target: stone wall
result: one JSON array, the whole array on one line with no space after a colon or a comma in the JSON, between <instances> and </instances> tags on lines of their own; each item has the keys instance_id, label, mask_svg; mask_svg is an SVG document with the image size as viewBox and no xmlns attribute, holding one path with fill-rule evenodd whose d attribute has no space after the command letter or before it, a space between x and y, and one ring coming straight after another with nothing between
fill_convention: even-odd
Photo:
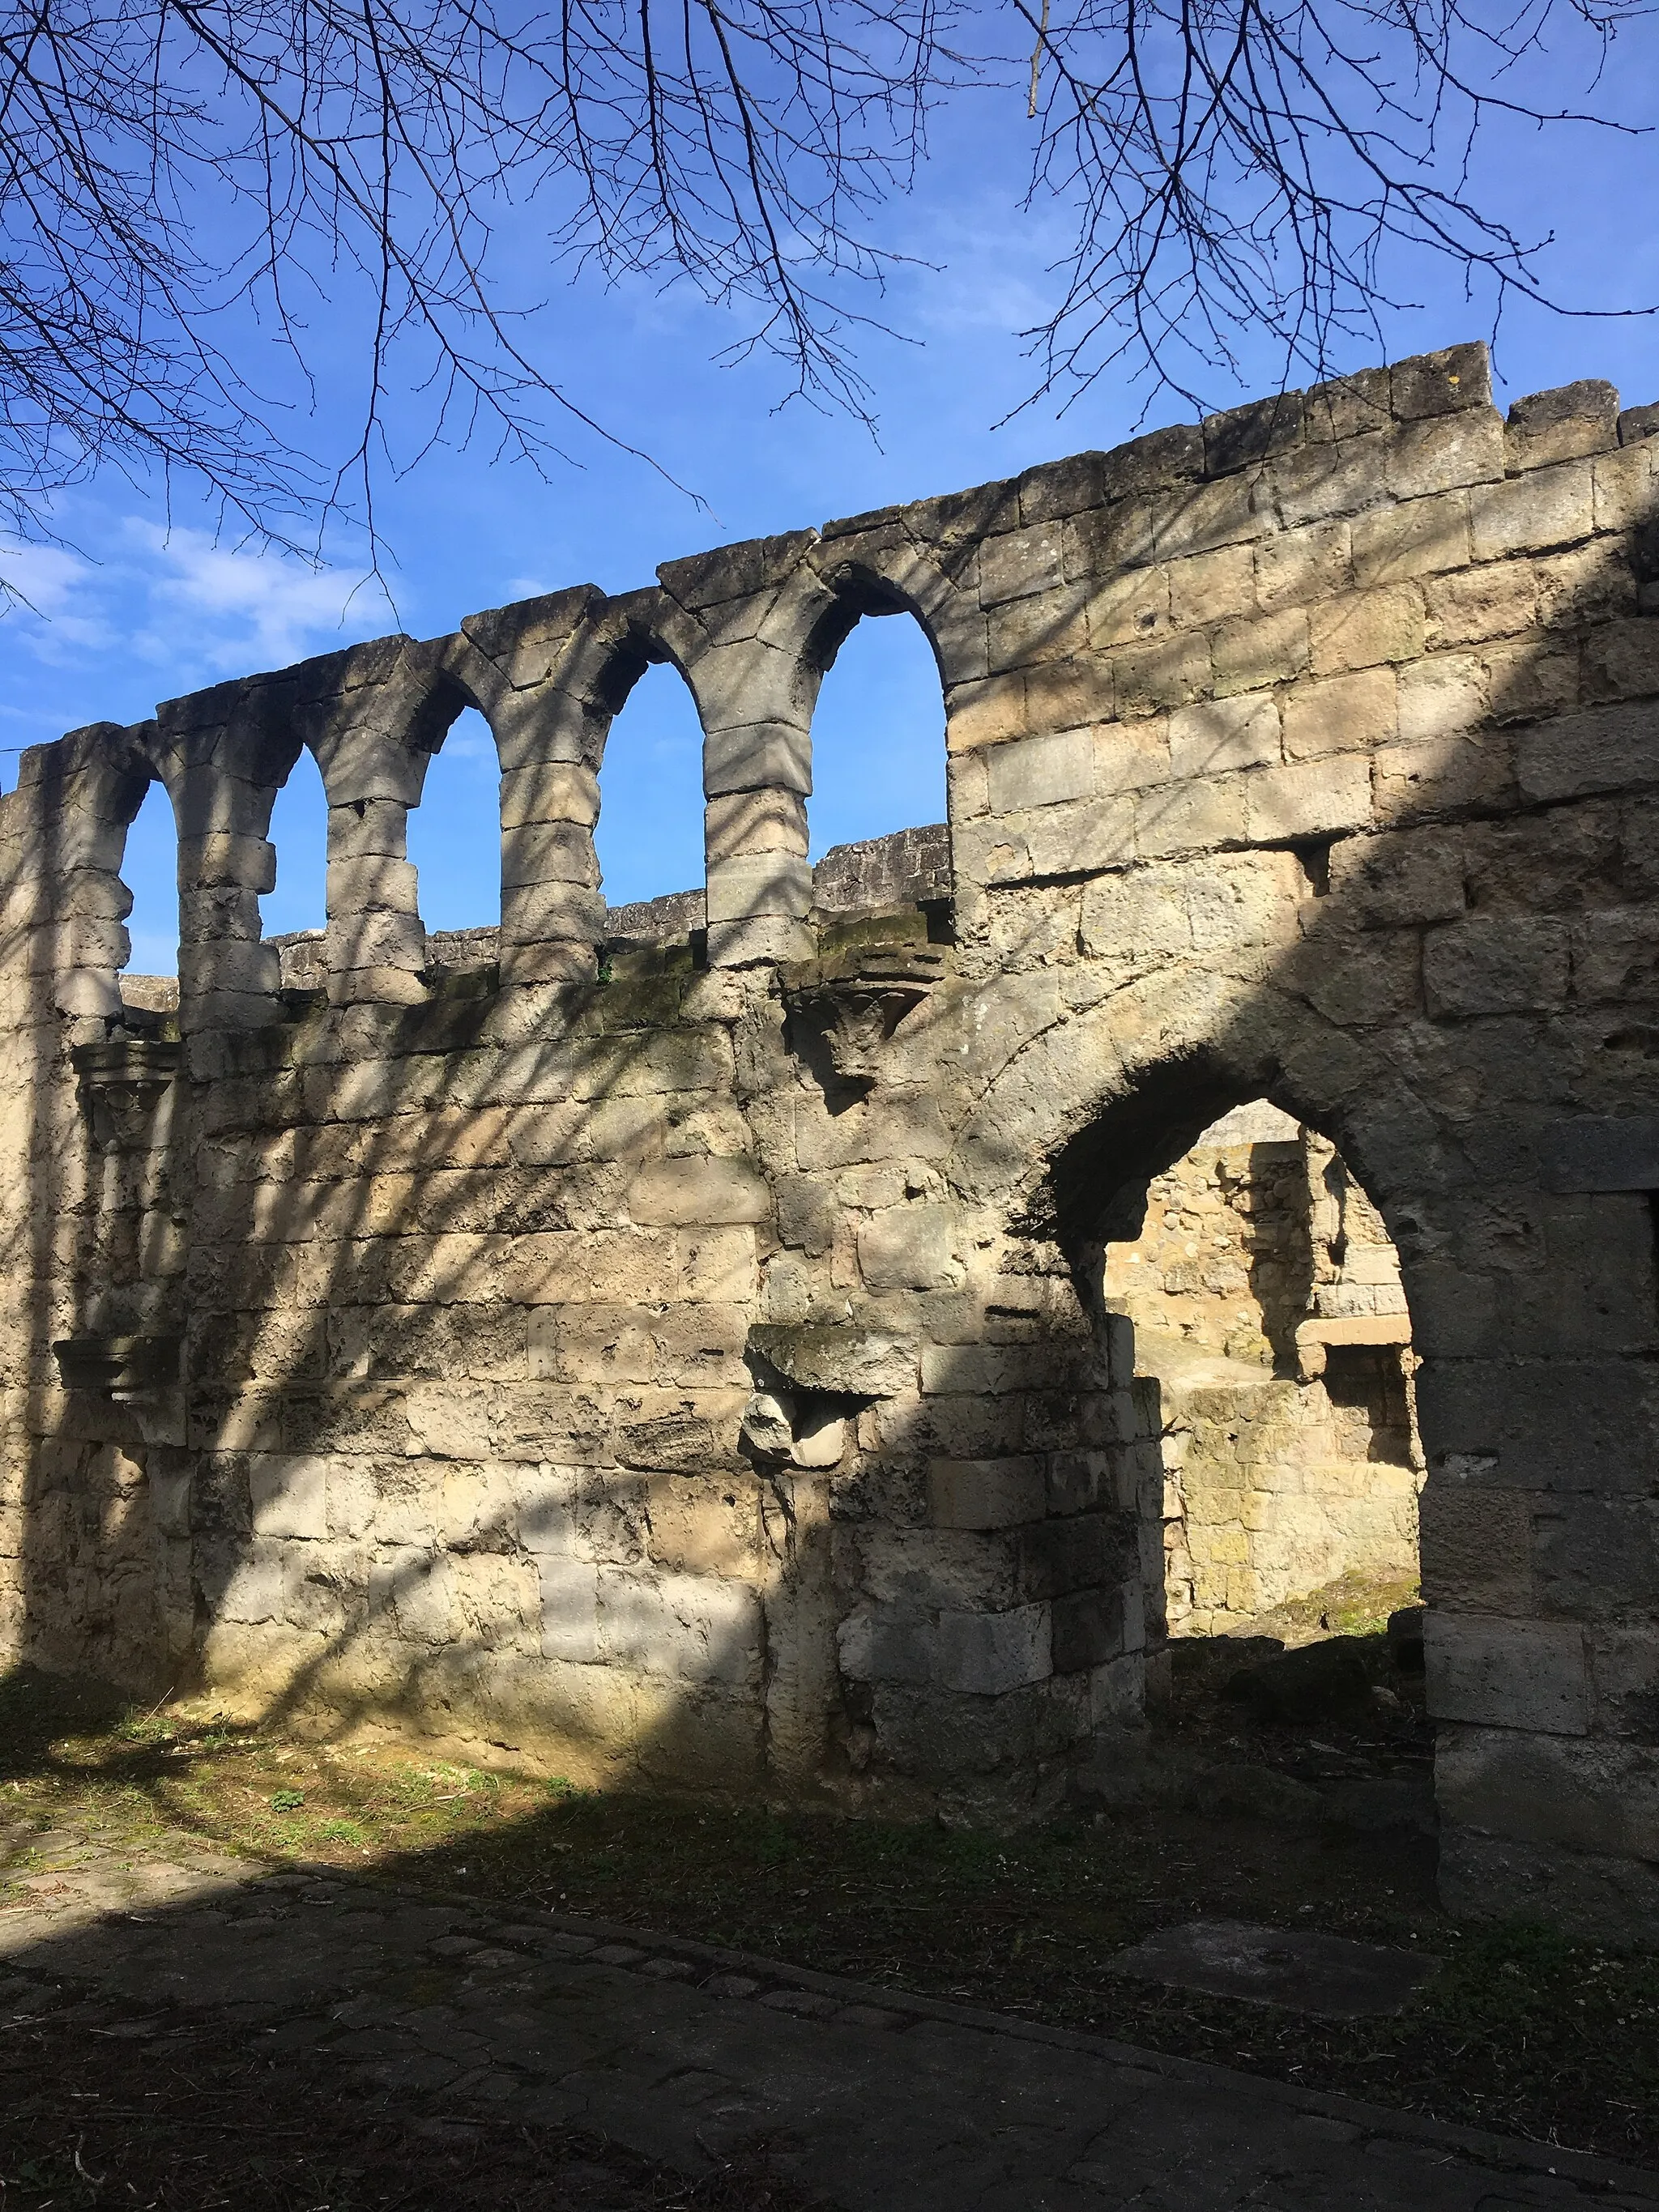
<instances>
[{"instance_id":1,"label":"stone wall","mask_svg":"<svg viewBox=\"0 0 1659 2212\"><path fill-rule=\"evenodd\" d=\"M1107 1250L1104 1301L1133 1323L1139 1374L1156 1382L1164 1466L1166 1616L1170 1634L1207 1634L1246 1627L1261 1613L1349 1575L1386 1584L1418 1579L1417 1497L1420 1464L1412 1412L1413 1358L1397 1260L1381 1218L1328 1143L1265 1103L1235 1109L1200 1134L1190 1152L1149 1186L1142 1233ZM1368 1341L1328 1341L1329 1322L1351 1336L1358 1316Z\"/></svg>"},{"instance_id":2,"label":"stone wall","mask_svg":"<svg viewBox=\"0 0 1659 2212\"><path fill-rule=\"evenodd\" d=\"M1458 1905L1659 1930L1659 1502L1652 1191L1659 1183L1659 487L1655 416L1590 383L1494 411L1481 350L1463 347L1031 471L1016 480L665 564L655 586L615 599L586 586L205 692L31 751L0 811L3 1524L12 1650L354 1727L400 1726L590 1778L963 1813L1039 1809L1097 1724L1134 1717L1162 1630L1162 1472L1127 1322L1100 1300L1103 1258L1143 1193L1223 1111L1263 1097L1338 1147L1389 1224L1415 1327L1431 1698L1439 1718L1443 1886ZM861 617L915 618L933 643L948 710L950 893L900 892L875 916L821 904L806 858L812 702L841 640ZM706 896L700 926L611 942L592 844L610 720L652 659L681 670L705 729ZM404 846L428 761L469 702L489 720L502 764L502 920L493 962L434 960ZM272 799L305 746L329 799L328 922L312 984L289 987L259 925ZM180 832L178 1009L123 1005L125 829L159 778Z\"/></svg>"}]
</instances>

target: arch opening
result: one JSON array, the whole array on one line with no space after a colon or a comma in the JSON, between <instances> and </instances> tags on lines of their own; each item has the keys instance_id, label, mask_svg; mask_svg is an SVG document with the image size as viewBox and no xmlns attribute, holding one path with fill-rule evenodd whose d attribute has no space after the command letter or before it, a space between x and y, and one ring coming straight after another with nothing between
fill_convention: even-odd
<instances>
[{"instance_id":1,"label":"arch opening","mask_svg":"<svg viewBox=\"0 0 1659 2212\"><path fill-rule=\"evenodd\" d=\"M456 715L427 764L418 803L409 811L406 854L416 871L419 906L434 963L445 966L476 965L494 958L501 918L501 819L500 770L494 735L483 713L469 703Z\"/></svg>"},{"instance_id":2,"label":"arch opening","mask_svg":"<svg viewBox=\"0 0 1659 2212\"><path fill-rule=\"evenodd\" d=\"M131 901L126 921L130 951L118 979L123 1006L138 1016L172 1013L178 1008L180 930L178 831L173 805L164 784L156 777L149 782L127 827L119 860L119 883Z\"/></svg>"},{"instance_id":3,"label":"arch opening","mask_svg":"<svg viewBox=\"0 0 1659 2212\"><path fill-rule=\"evenodd\" d=\"M845 621L820 634L813 657L823 673L811 720L813 792L808 805L811 858L816 861L833 849L946 821L945 716L942 685L933 647L919 621L889 593L866 592Z\"/></svg>"},{"instance_id":4,"label":"arch opening","mask_svg":"<svg viewBox=\"0 0 1659 2212\"><path fill-rule=\"evenodd\" d=\"M276 855L274 887L260 897L261 936L278 951L283 984L288 988L316 988L323 980L326 908L327 799L319 765L308 748L302 745L275 796L266 834Z\"/></svg>"},{"instance_id":5,"label":"arch opening","mask_svg":"<svg viewBox=\"0 0 1659 2212\"><path fill-rule=\"evenodd\" d=\"M604 896L613 915L622 910L614 932L625 937L649 922L628 910L675 895L699 901L705 872L702 726L691 690L677 669L663 661L647 665L642 653L623 653L613 661L602 690L603 702L616 715L605 740L599 775L599 811L593 834Z\"/></svg>"},{"instance_id":6,"label":"arch opening","mask_svg":"<svg viewBox=\"0 0 1659 2212\"><path fill-rule=\"evenodd\" d=\"M1098 1127L1062 1158L1065 1199L1076 1219L1089 1159L1095 1186L1088 1229L1071 1250L1111 1340L1114 1377L1132 1369L1134 1420L1146 1477L1140 1494L1148 1700L1190 1751L1316 1783L1385 1779L1408 1786L1416 1820L1431 1826L1432 1735L1424 1711L1418 1509L1425 1467L1416 1426L1411 1325L1399 1259L1381 1213L1332 1142L1264 1097L1216 1111L1218 1091L1199 1077L1177 1116L1146 1100L1105 1138Z\"/></svg>"}]
</instances>

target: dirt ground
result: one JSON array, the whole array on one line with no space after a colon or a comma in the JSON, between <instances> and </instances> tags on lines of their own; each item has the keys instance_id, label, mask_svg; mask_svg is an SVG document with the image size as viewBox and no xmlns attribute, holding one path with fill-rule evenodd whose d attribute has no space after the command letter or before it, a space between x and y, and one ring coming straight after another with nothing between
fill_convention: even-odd
<instances>
[{"instance_id":1,"label":"dirt ground","mask_svg":"<svg viewBox=\"0 0 1659 2212\"><path fill-rule=\"evenodd\" d=\"M404 1747L330 1746L228 1721L199 1701L138 1713L92 1688L20 1674L0 1685L0 1910L6 1881L43 1873L74 1838L132 1840L183 1831L272 1863L325 1864L471 1899L540 1905L744 1948L793 1963L1106 2033L1130 2043L1643 2163L1659 2151L1659 1960L1620 1955L1528 1924L1456 1925L1435 1901L1435 1839L1424 1826L1431 1746L1419 1692L1375 1629L1357 1639L1376 1692L1358 1711L1294 1726L1263 1718L1227 1690L1245 1652L1215 1648L1182 1656L1154 1765L1195 1777L1183 1794L1092 1807L1085 1796L1059 1820L1012 1834L583 1793L566 1784L468 1770ZM1202 1917L1233 1917L1407 1946L1441 1959L1441 1970L1398 2016L1343 2021L1131 1982L1105 1971L1111 1954L1154 1930ZM355 2208L361 2199L311 2186L253 2203ZM617 2193L596 2203L768 2203ZM444 2203L465 2205L466 2147L453 2147L461 2162ZM229 2056L222 2097L246 2100ZM626 2186L672 2191L672 2180L637 2173ZM203 2205L220 2199L165 2194L155 2203Z\"/></svg>"}]
</instances>

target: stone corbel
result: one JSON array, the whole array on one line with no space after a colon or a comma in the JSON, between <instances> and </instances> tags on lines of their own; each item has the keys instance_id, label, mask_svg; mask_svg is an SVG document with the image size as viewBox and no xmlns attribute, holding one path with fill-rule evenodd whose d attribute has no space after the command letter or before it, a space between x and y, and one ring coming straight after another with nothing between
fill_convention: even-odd
<instances>
[{"instance_id":1,"label":"stone corbel","mask_svg":"<svg viewBox=\"0 0 1659 2212\"><path fill-rule=\"evenodd\" d=\"M852 963L817 963L799 969L784 982L784 998L792 1015L806 1019L823 1030L835 1073L845 1078L872 1079L878 1073L881 1051L902 1020L928 996L945 972L945 953L931 945L911 945L867 950Z\"/></svg>"},{"instance_id":2,"label":"stone corbel","mask_svg":"<svg viewBox=\"0 0 1659 2212\"><path fill-rule=\"evenodd\" d=\"M146 1149L157 1107L178 1072L182 1048L177 1041L129 1036L75 1047L71 1057L88 1104L94 1140L106 1153Z\"/></svg>"}]
</instances>

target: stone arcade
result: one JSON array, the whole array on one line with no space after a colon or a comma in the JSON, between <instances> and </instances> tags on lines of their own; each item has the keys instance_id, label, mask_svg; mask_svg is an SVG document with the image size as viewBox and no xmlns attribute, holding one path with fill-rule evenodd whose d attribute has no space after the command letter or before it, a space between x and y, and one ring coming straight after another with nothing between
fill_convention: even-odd
<instances>
[{"instance_id":1,"label":"stone arcade","mask_svg":"<svg viewBox=\"0 0 1659 2212\"><path fill-rule=\"evenodd\" d=\"M1091 1729L1139 1713L1164 1646L1164 1483L1154 1407L1106 1258L1141 1234L1145 1193L1222 1114L1262 1099L1340 1150L1397 1248L1414 1341L1444 1891L1452 1905L1659 1935L1659 414L1587 382L1493 411L1483 352L1471 346L1237 410L971 491L665 564L657 586L611 599L588 586L210 690L33 750L0 808L4 1011L4 1562L9 1645L15 1656L358 1726L407 1726L589 1779L1006 1816L1048 1804ZM918 620L937 654L948 714L951 824L808 866L809 723L820 674L860 617ZM592 848L608 724L648 661L682 671L706 730L707 898L607 915ZM501 757L502 919L498 944L428 942L404 841L428 760L469 702L488 717ZM182 927L177 1012L122 975L125 830L155 778L176 810ZM328 927L319 950L261 941L270 805L304 746L329 796Z\"/></svg>"}]
</instances>

